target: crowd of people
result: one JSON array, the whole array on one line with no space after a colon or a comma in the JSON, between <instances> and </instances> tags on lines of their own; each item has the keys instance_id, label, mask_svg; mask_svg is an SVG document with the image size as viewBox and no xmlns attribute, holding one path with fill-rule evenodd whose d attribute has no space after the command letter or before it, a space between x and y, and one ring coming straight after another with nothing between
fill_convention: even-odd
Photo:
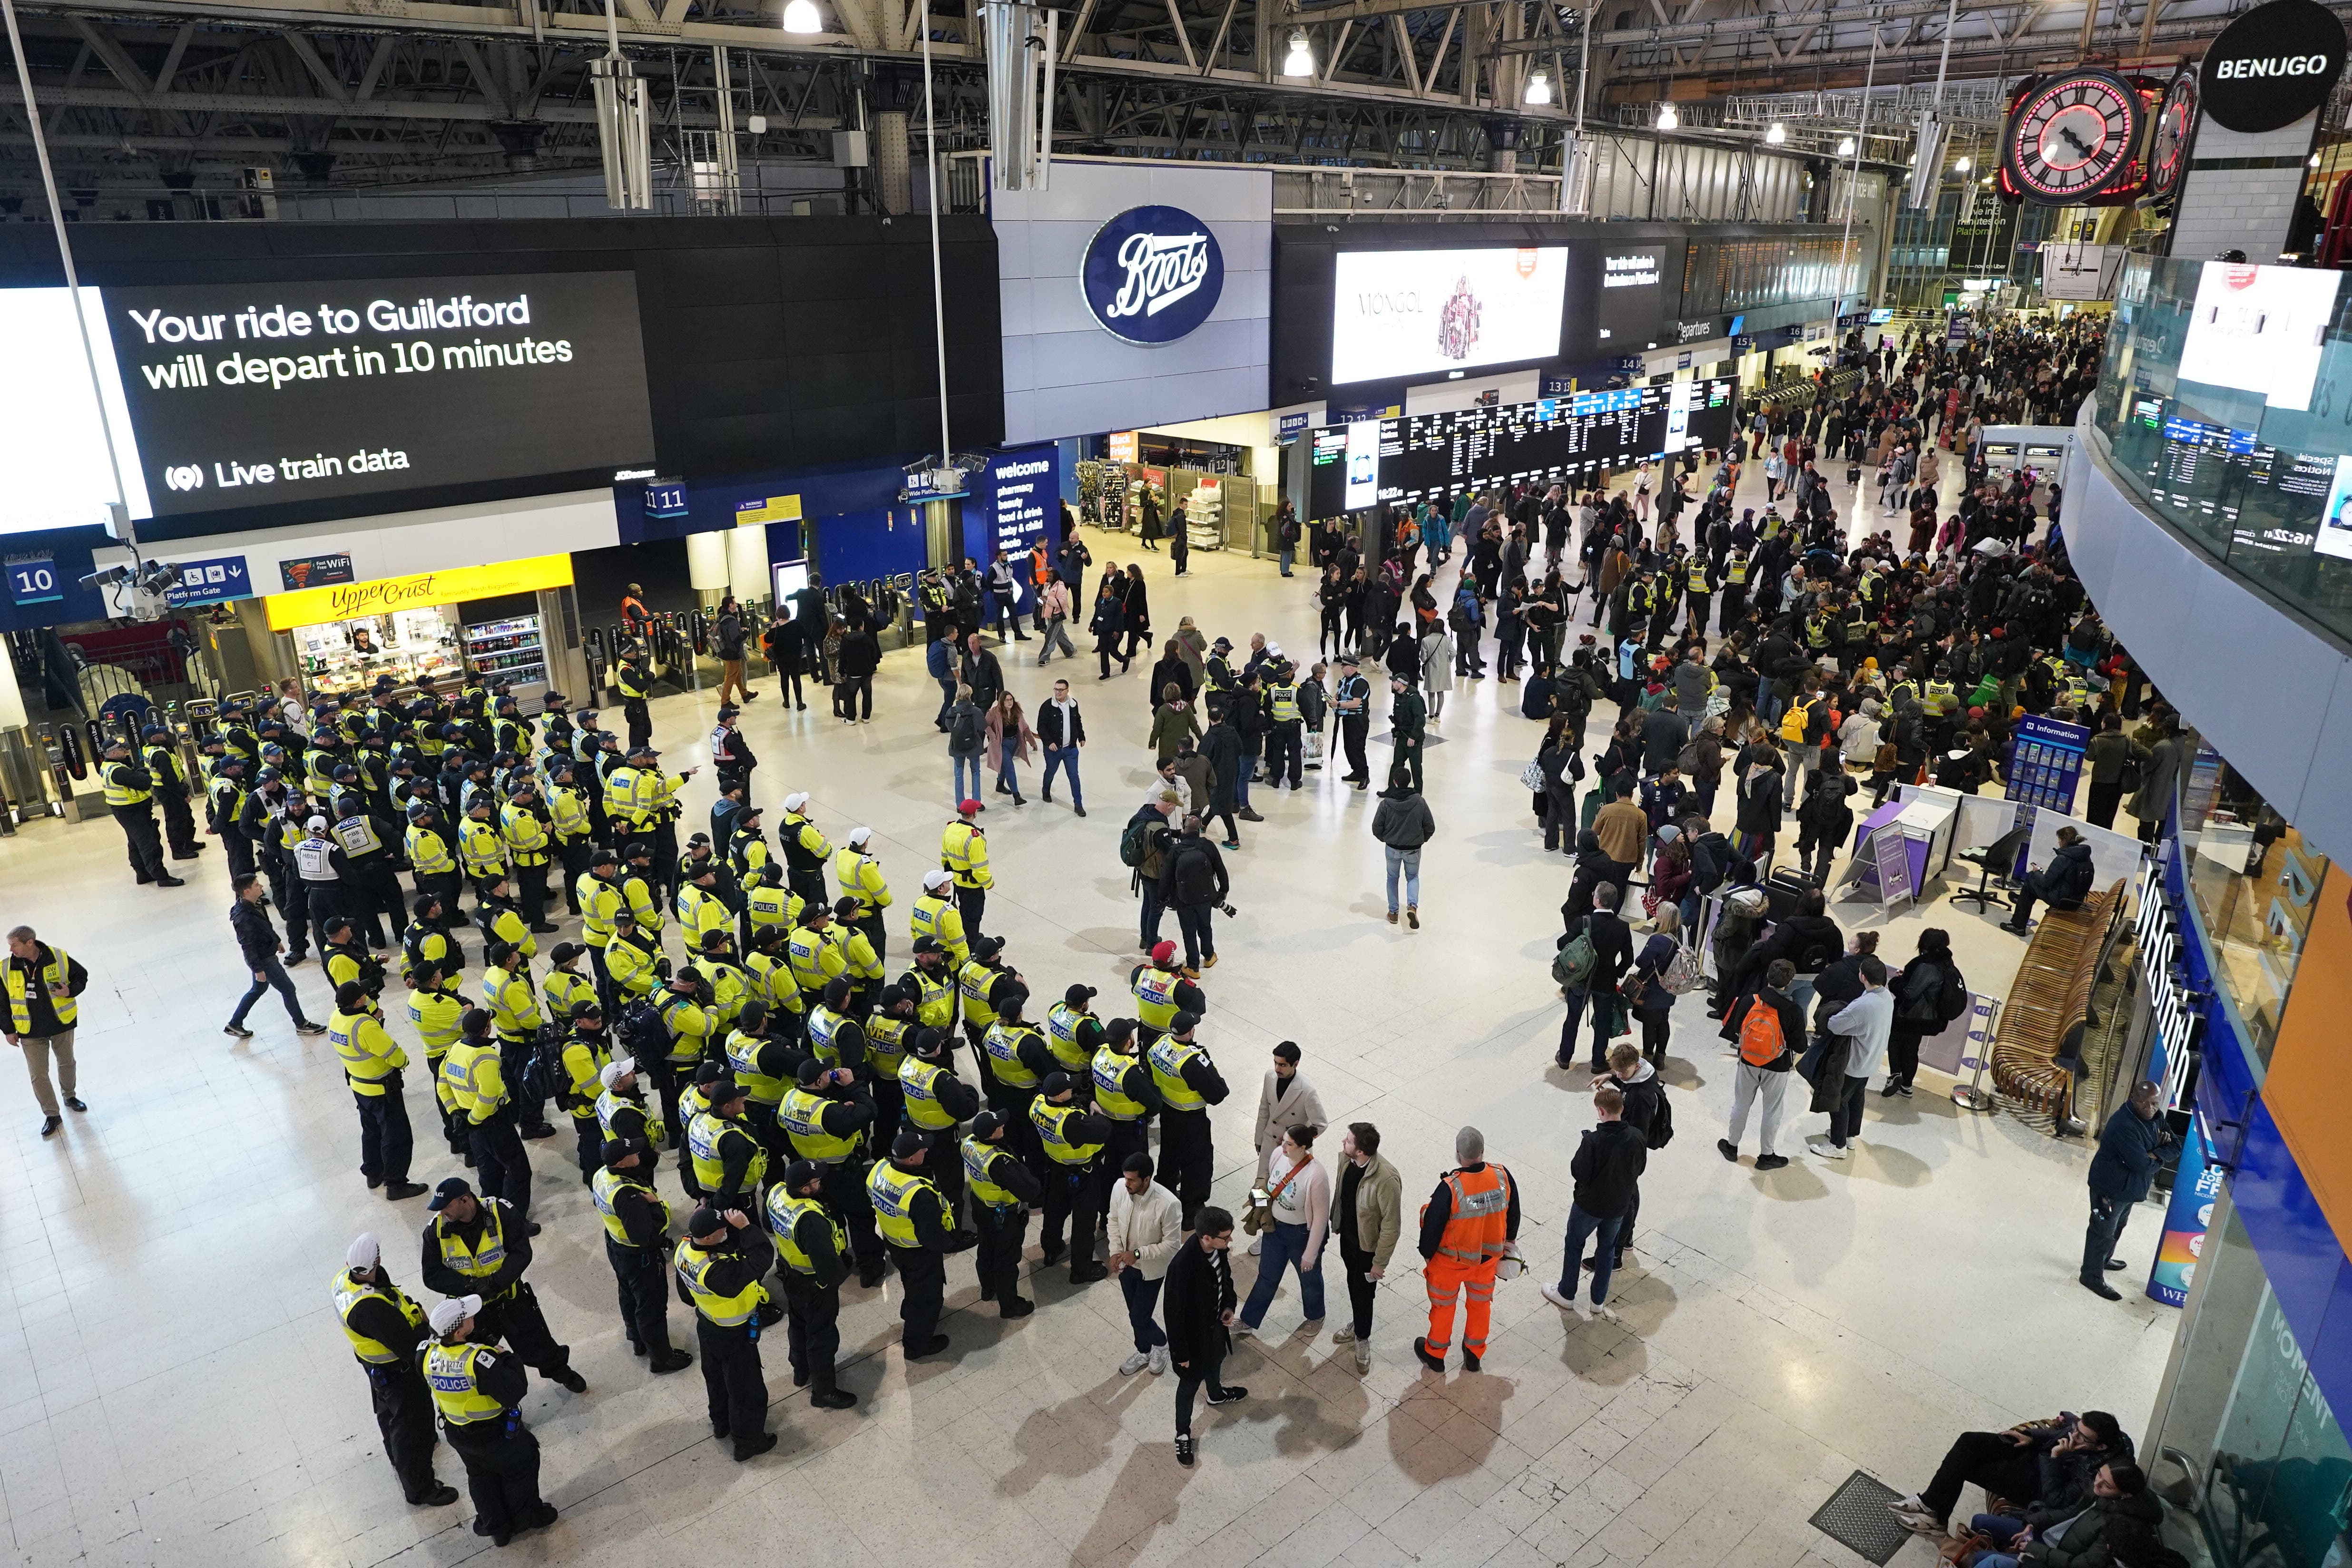
<instances>
[{"instance_id":1,"label":"crowd of people","mask_svg":"<svg viewBox=\"0 0 2352 1568\"><path fill-rule=\"evenodd\" d=\"M840 1296L898 1274L905 1357L938 1356L948 1258L970 1252L980 1299L1015 1319L1032 1214L1044 1261L1079 1288L1116 1277L1133 1340L1121 1375L1175 1374L1175 1458L1194 1463L1193 1408L1247 1396L1221 1374L1233 1342L1256 1334L1286 1279L1319 1327L1328 1248L1337 1244L1350 1310L1332 1339L1370 1368L1377 1290L1404 1235L1403 1178L1369 1121L1333 1126L1292 1042L1274 1048L1253 1130L1257 1170L1241 1215L1211 1203L1211 1110L1232 1092L1205 1042L1216 935L1254 788L1307 790L1323 767L1366 791L1376 676L1385 674L1391 758L1370 828L1385 850L1388 921L1419 928L1426 740L1459 682L1495 676L1542 727L1525 781L1545 843L1572 860L1552 972L1566 1000L1557 1065L1588 1072L1593 1121L1578 1145L1555 1306L1606 1317L1612 1278L1635 1247L1643 1175L1675 1134L1666 1066L1676 998L1703 987L1737 1078L1720 1154L1737 1163L1751 1114L1760 1121L1757 1171L1777 1170L1791 1072L1829 1122L1813 1152L1844 1159L1862 1125L1867 1085L1909 1096L1922 1041L1958 1018L1969 995L1945 931L1927 928L1901 963L1832 920L1824 893L1860 795L1922 779L1969 791L2003 777L2018 718L2044 713L2093 726L2090 819L2105 826L2126 797L2144 823L2185 759L2179 724L2103 630L2065 561L2054 487L1984 467L1984 426L2070 408L2095 367L2096 331L2075 324L1864 351L1807 406L1761 414L1723 450L1642 467L1622 488L1522 487L1282 535L1308 548L1322 633L1311 661L1254 632L1242 648L1184 616L1157 642L1141 567L1095 563L1072 518L1026 561L922 574L916 594L951 770L952 815L906 910L907 961L889 962L891 889L869 828L829 832L797 792L770 819L752 794L741 610L722 607L716 805L681 844L684 784L652 747L643 649L617 668L626 740L557 694L531 719L497 680L222 710L193 781L233 875L232 930L251 984L226 1034L274 987L297 1029L325 1032L354 1093L362 1181L394 1204L431 1194L418 1237L419 1305L375 1230L353 1240L331 1290L405 1496L423 1506L457 1500L433 1472L436 1420L466 1469L478 1531L501 1544L551 1521L521 1403L530 1373L587 1393L530 1281L535 1182L579 1180L601 1225L623 1333L653 1376L702 1365L711 1435L746 1461L773 1447L761 1331L783 1322L792 1378L817 1410L854 1406L836 1373ZM1044 1005L987 921L989 795L1026 807L1022 772L1044 752L1043 801L1062 779L1079 817L1085 721L1066 678L1033 716L1005 683L1003 650L1032 639L1068 661L1082 607L1102 679L1147 659L1153 777L1118 839L1140 909L1128 1016L1105 1016L1083 983ZM2061 1431L1969 1436L1904 1516L1943 1531L1965 1480L2001 1500L1969 1526L1994 1568L2041 1541L2147 1568L2129 1441L2095 1412ZM1479 1369L1496 1283L1521 1266L1519 1187L1469 1126L1412 1227L1428 1292L1420 1363ZM789 702L811 667L847 723L870 718L877 609L808 595L761 637ZM70 1032L82 967L23 929L10 938L15 1032L47 1043L75 1110ZM2147 1150L2126 1129L2094 1209L2083 1282L2098 1289ZM2086 898L2088 859L2068 846L2032 879L2012 924ZM1858 511L1865 465L1910 534L1838 516L1817 465L1843 459ZM163 758L109 757L108 790L172 798ZM120 811L141 881L166 881L157 833L128 797ZM1773 920L1769 879L1790 821L1802 892ZM318 954L332 1016L312 1023L288 973ZM1768 504L1733 513L1742 467L1761 461ZM420 1181L411 1100L429 1127L425 1163L466 1170ZM1230 1259L1238 1231L1260 1261L1245 1291ZM693 1349L673 1341L671 1299L693 1318ZM1696 913L1709 894L1723 909L1702 952Z\"/></svg>"}]
</instances>

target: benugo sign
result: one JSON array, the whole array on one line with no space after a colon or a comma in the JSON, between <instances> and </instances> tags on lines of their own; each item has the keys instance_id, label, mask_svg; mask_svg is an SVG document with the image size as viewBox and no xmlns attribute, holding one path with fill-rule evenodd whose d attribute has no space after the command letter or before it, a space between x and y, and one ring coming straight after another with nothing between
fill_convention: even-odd
<instances>
[{"instance_id":1,"label":"benugo sign","mask_svg":"<svg viewBox=\"0 0 2352 1568\"><path fill-rule=\"evenodd\" d=\"M558 553L499 563L457 568L268 595L264 600L268 626L274 631L388 613L567 585L574 581L570 554Z\"/></svg>"}]
</instances>

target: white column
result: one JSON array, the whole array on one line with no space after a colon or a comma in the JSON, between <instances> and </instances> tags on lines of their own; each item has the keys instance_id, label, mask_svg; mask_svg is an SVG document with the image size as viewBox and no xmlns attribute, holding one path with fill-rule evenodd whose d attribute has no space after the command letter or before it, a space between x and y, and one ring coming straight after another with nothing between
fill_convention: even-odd
<instances>
[{"instance_id":1,"label":"white column","mask_svg":"<svg viewBox=\"0 0 2352 1568\"><path fill-rule=\"evenodd\" d=\"M771 592L771 574L769 569L768 524L740 525L727 533L728 576L731 591L741 600L765 596Z\"/></svg>"},{"instance_id":2,"label":"white column","mask_svg":"<svg viewBox=\"0 0 2352 1568\"><path fill-rule=\"evenodd\" d=\"M728 535L724 531L707 531L688 535L687 542L690 587L698 593L721 593L727 588L729 554Z\"/></svg>"}]
</instances>

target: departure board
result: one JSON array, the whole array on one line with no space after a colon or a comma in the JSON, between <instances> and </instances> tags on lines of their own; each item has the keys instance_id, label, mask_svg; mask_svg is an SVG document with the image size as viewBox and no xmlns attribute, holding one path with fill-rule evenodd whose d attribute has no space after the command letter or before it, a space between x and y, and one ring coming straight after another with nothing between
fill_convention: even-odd
<instances>
[{"instance_id":1,"label":"departure board","mask_svg":"<svg viewBox=\"0 0 2352 1568\"><path fill-rule=\"evenodd\" d=\"M2297 556L2313 551L2321 516L2336 476L2334 455L2284 450L2260 439L2258 433L2136 406L2134 425L2149 431L2153 440L2130 426L2147 498L2183 527L2218 543L2225 537L2233 547Z\"/></svg>"},{"instance_id":2,"label":"departure board","mask_svg":"<svg viewBox=\"0 0 2352 1568\"><path fill-rule=\"evenodd\" d=\"M1310 499L1314 515L1324 518L1380 502L1412 502L1440 498L1466 488L1518 481L1586 483L1606 472L1693 448L1721 447L1731 438L1735 382L1714 378L1580 394L1529 402L1409 416L1313 430L1308 444L1311 468Z\"/></svg>"}]
</instances>

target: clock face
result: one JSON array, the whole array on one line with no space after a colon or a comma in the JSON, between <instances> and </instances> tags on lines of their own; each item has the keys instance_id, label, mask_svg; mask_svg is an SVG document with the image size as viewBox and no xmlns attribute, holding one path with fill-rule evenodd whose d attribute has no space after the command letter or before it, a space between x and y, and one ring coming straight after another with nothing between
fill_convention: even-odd
<instances>
[{"instance_id":1,"label":"clock face","mask_svg":"<svg viewBox=\"0 0 2352 1568\"><path fill-rule=\"evenodd\" d=\"M2184 70L2171 82L2157 111L2151 156L2151 194L2160 198L2176 194L2187 170L2189 143L2197 121L2199 106L2195 74Z\"/></svg>"},{"instance_id":2,"label":"clock face","mask_svg":"<svg viewBox=\"0 0 2352 1568\"><path fill-rule=\"evenodd\" d=\"M2078 203L2106 189L2131 167L2141 136L2144 111L2137 93L2120 79L2105 71L2077 69L2054 76L2024 93L2012 111L2003 145L2003 161L2023 197L2041 205L2058 205Z\"/></svg>"}]
</instances>

